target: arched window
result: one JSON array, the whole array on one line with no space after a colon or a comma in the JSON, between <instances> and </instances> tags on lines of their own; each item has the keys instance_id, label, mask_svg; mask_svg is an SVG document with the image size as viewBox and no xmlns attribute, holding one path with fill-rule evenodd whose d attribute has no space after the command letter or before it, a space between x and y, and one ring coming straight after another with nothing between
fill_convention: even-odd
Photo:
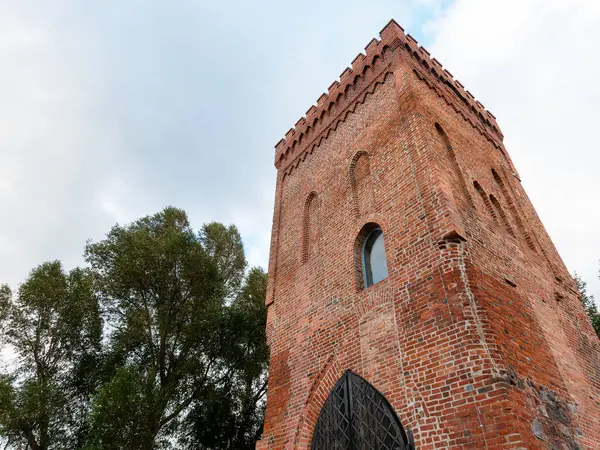
<instances>
[{"instance_id":1,"label":"arched window","mask_svg":"<svg viewBox=\"0 0 600 450\"><path fill-rule=\"evenodd\" d=\"M357 264L356 272L357 284L358 289L366 288L388 277L388 272L383 232L377 224L373 223L369 223L363 227L357 238L355 245L355 261Z\"/></svg>"},{"instance_id":2,"label":"arched window","mask_svg":"<svg viewBox=\"0 0 600 450\"><path fill-rule=\"evenodd\" d=\"M364 279L365 287L368 287L388 277L387 264L385 254L384 237L381 228L377 228L372 230L365 241L363 249L363 261Z\"/></svg>"},{"instance_id":3,"label":"arched window","mask_svg":"<svg viewBox=\"0 0 600 450\"><path fill-rule=\"evenodd\" d=\"M412 434L405 432L397 416L385 397L364 379L348 370L336 384L326 400L319 415L312 439L311 450L349 450L353 449L376 450L414 450Z\"/></svg>"}]
</instances>

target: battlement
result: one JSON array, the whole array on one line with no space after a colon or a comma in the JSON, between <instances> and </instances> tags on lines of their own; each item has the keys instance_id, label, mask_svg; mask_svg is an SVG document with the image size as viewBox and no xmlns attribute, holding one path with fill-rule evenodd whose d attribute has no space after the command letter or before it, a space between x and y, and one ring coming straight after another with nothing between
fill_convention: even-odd
<instances>
[{"instance_id":1,"label":"battlement","mask_svg":"<svg viewBox=\"0 0 600 450\"><path fill-rule=\"evenodd\" d=\"M455 110L498 146L502 143L503 137L495 118L460 82L421 46L417 41L392 19L380 32L380 39L372 39L365 48L365 53L359 53L350 66L341 73L340 79L335 81L329 86L328 91L319 97L316 105L311 106L304 117L300 118L296 123L275 146L275 167L289 166L296 156L318 144L355 105L363 100L369 87L382 80L389 71L385 55L389 52L400 50L413 61L416 76L429 85L433 83L441 89L447 102L452 104Z\"/></svg>"},{"instance_id":2,"label":"battlement","mask_svg":"<svg viewBox=\"0 0 600 450\"><path fill-rule=\"evenodd\" d=\"M271 355L264 428L256 450L313 450L378 448L383 441L388 448L421 448L453 450L472 448L539 449L543 448L600 449L600 344L569 275L514 170L494 117L436 60L392 20L373 40L275 147L277 172L269 264L266 335Z\"/></svg>"}]
</instances>

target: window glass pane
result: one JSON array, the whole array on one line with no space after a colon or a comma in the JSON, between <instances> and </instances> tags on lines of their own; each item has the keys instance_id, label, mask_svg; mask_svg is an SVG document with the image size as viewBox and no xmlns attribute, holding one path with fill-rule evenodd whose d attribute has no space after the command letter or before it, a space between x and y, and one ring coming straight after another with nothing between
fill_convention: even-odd
<instances>
[{"instance_id":1,"label":"window glass pane","mask_svg":"<svg viewBox=\"0 0 600 450\"><path fill-rule=\"evenodd\" d=\"M370 262L372 278L372 282L373 284L377 283L382 280L388 276L387 266L385 254L384 240L383 233L380 231L373 244L370 254Z\"/></svg>"},{"instance_id":2,"label":"window glass pane","mask_svg":"<svg viewBox=\"0 0 600 450\"><path fill-rule=\"evenodd\" d=\"M380 281L388 276L383 234L380 229L376 229L368 236L363 249L363 265L365 288Z\"/></svg>"}]
</instances>

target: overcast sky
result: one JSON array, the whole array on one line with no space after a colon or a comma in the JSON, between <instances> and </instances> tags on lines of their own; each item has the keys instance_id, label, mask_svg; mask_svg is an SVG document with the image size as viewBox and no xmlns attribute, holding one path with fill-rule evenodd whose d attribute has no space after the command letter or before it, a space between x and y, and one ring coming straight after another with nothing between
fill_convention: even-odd
<instances>
[{"instance_id":1,"label":"overcast sky","mask_svg":"<svg viewBox=\"0 0 600 450\"><path fill-rule=\"evenodd\" d=\"M588 282L590 290L600 300L600 282L597 277L600 254L600 147L596 136L600 125L600 57L600 3L596 0L467 0L313 1L295 2L275 1L123 0L92 2L85 0L0 0L0 281L15 287L37 263L58 258L69 268L81 263L86 239L100 240L115 222L126 223L171 205L186 209L195 228L211 219L239 226L250 262L267 267L274 189L273 146L392 17L411 33L498 118L508 148L528 193L569 269L580 273Z\"/></svg>"}]
</instances>

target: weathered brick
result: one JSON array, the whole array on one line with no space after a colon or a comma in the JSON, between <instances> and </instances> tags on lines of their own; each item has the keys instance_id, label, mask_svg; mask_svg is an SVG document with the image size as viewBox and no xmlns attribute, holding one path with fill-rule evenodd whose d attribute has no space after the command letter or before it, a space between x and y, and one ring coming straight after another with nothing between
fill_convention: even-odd
<instances>
[{"instance_id":1,"label":"weathered brick","mask_svg":"<svg viewBox=\"0 0 600 450\"><path fill-rule=\"evenodd\" d=\"M278 170L269 271L267 336L272 354L264 433L257 449L308 449L321 407L334 384L348 368L359 374L387 397L405 429L413 430L418 449L471 448L600 448L600 343L587 319L574 284L526 194L503 143L503 136L493 116L392 21L342 75L276 147L275 164ZM361 229L368 223L377 223L384 232L389 277L363 289L360 250Z\"/></svg>"}]
</instances>

